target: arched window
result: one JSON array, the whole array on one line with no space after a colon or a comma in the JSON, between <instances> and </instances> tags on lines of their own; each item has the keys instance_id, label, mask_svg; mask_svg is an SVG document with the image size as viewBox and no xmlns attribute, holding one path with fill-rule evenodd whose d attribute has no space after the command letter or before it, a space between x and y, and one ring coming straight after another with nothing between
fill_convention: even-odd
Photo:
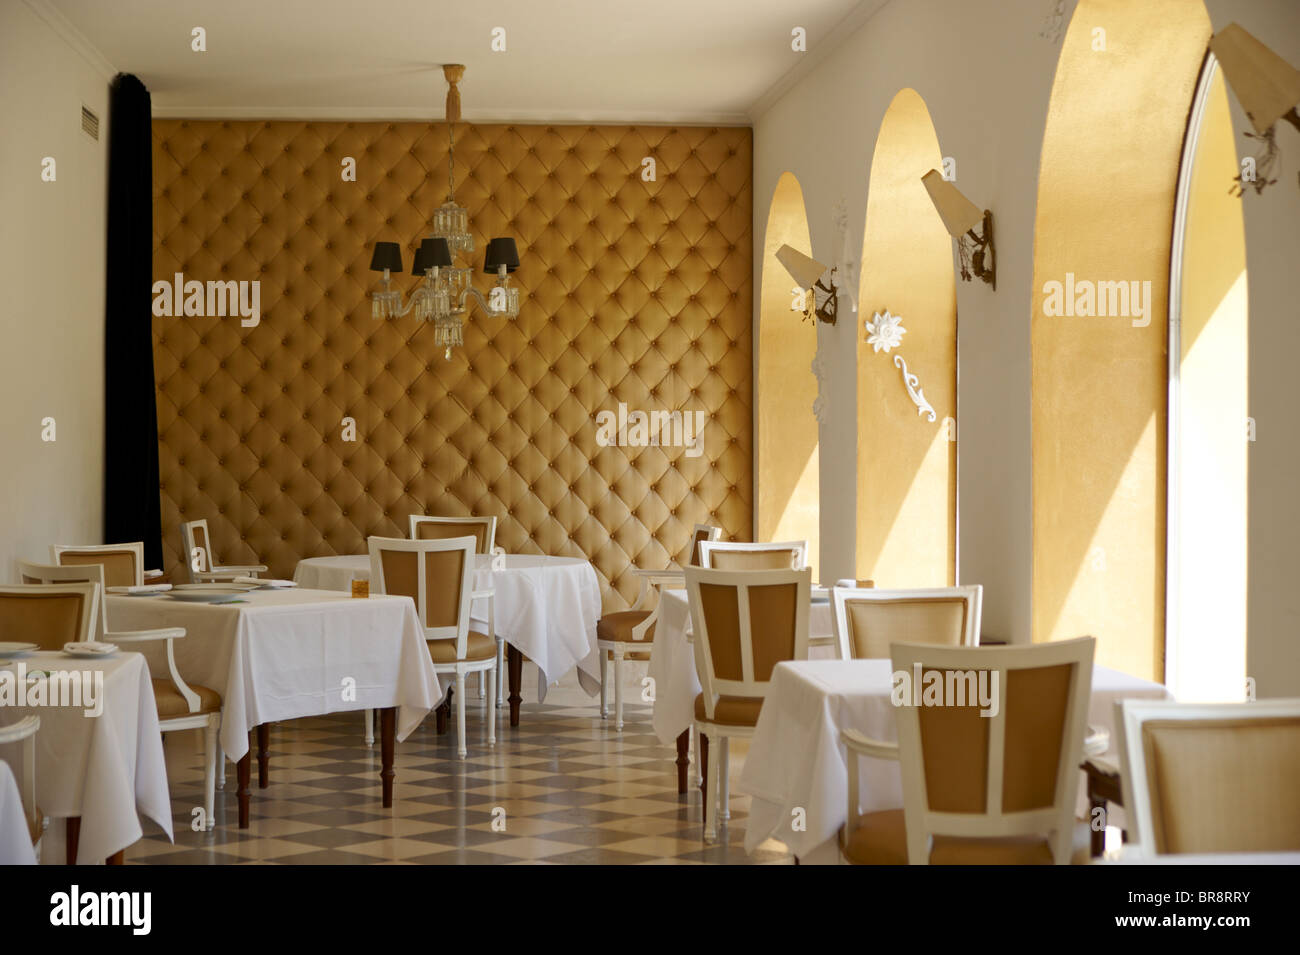
<instances>
[{"instance_id":1,"label":"arched window","mask_svg":"<svg viewBox=\"0 0 1300 955\"><path fill-rule=\"evenodd\" d=\"M757 540L808 540L808 562L816 574L819 551L819 426L812 410L819 386L811 368L817 346L817 330L791 309L795 283L775 255L784 243L806 254L812 254L802 191L794 175L786 171L779 179L771 203L764 242L758 342L757 409Z\"/></svg>"},{"instance_id":2,"label":"arched window","mask_svg":"<svg viewBox=\"0 0 1300 955\"><path fill-rule=\"evenodd\" d=\"M878 586L918 587L952 585L956 571L956 297L952 242L920 179L927 171L944 166L938 141L924 100L911 88L897 93L883 118L872 159L863 246L857 332L857 577L874 579ZM868 342L864 324L889 311L905 330L896 347L879 351ZM916 377L913 387L934 412L924 411L910 392L905 374Z\"/></svg>"}]
</instances>

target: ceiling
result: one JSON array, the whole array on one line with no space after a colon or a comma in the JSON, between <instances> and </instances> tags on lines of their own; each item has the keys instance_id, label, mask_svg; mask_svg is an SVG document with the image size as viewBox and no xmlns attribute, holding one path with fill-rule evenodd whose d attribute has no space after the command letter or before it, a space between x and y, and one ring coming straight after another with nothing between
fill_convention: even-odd
<instances>
[{"instance_id":1,"label":"ceiling","mask_svg":"<svg viewBox=\"0 0 1300 955\"><path fill-rule=\"evenodd\" d=\"M888 0L498 0L491 4L470 0L85 0L27 0L32 7L53 8L52 20L64 18L117 70L135 73L151 91L155 115L172 117L289 118L421 118L442 116L445 88L439 64L456 61L468 67L461 85L465 119L477 121L748 123L758 106L769 102ZM806 29L808 53L791 50L791 30ZM191 51L191 29L205 28L207 52ZM492 51L492 30L504 26L506 51Z\"/></svg>"}]
</instances>

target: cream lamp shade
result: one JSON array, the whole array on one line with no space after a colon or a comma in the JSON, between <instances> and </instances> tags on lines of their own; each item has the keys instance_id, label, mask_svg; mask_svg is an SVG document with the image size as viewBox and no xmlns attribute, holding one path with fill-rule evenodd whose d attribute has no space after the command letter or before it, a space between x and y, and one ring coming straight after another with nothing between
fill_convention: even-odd
<instances>
[{"instance_id":1,"label":"cream lamp shade","mask_svg":"<svg viewBox=\"0 0 1300 955\"><path fill-rule=\"evenodd\" d=\"M783 245L776 251L776 257L795 280L801 288L813 288L817 283L830 268L801 253L788 245Z\"/></svg>"},{"instance_id":2,"label":"cream lamp shade","mask_svg":"<svg viewBox=\"0 0 1300 955\"><path fill-rule=\"evenodd\" d=\"M945 180L940 172L932 169L921 178L937 211L950 235L959 238L980 224L984 217L984 212L967 199L950 181Z\"/></svg>"},{"instance_id":3,"label":"cream lamp shade","mask_svg":"<svg viewBox=\"0 0 1300 955\"><path fill-rule=\"evenodd\" d=\"M1263 135L1283 116L1300 102L1300 72L1236 23L1231 23L1211 39L1210 48L1221 65L1227 80L1258 134Z\"/></svg>"}]
</instances>

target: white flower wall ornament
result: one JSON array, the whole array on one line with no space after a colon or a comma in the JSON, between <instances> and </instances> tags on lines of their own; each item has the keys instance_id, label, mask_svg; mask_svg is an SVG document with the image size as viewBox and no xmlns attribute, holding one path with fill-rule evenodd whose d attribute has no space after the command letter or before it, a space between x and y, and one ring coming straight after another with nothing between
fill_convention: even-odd
<instances>
[{"instance_id":1,"label":"white flower wall ornament","mask_svg":"<svg viewBox=\"0 0 1300 955\"><path fill-rule=\"evenodd\" d=\"M867 341L873 348L873 352L878 353L882 350L888 354L893 348L900 347L902 337L907 331L901 324L901 316L894 316L886 309L883 315L877 311L871 320L865 321L865 328L868 334Z\"/></svg>"}]
</instances>

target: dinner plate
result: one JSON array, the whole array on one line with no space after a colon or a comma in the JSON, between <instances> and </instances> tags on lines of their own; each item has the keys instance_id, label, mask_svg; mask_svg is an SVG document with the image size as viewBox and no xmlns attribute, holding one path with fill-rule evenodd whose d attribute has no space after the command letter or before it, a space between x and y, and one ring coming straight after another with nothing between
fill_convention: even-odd
<instances>
[{"instance_id":1,"label":"dinner plate","mask_svg":"<svg viewBox=\"0 0 1300 955\"><path fill-rule=\"evenodd\" d=\"M202 602L211 603L231 600L236 597L242 597L248 594L249 590L245 588L232 588L221 590L184 591L172 590L165 595L168 599L186 602Z\"/></svg>"},{"instance_id":2,"label":"dinner plate","mask_svg":"<svg viewBox=\"0 0 1300 955\"><path fill-rule=\"evenodd\" d=\"M0 657L8 657L22 655L39 650L39 646L35 643L19 642L0 642Z\"/></svg>"},{"instance_id":3,"label":"dinner plate","mask_svg":"<svg viewBox=\"0 0 1300 955\"><path fill-rule=\"evenodd\" d=\"M61 650L62 654L70 657L82 659L101 658L110 657L114 655L118 652L118 648L114 647L111 651L72 650L68 649Z\"/></svg>"},{"instance_id":4,"label":"dinner plate","mask_svg":"<svg viewBox=\"0 0 1300 955\"><path fill-rule=\"evenodd\" d=\"M174 585L170 592L174 594L178 592L240 593L244 593L256 589L261 584L250 584L231 581L223 582L195 583Z\"/></svg>"}]
</instances>

